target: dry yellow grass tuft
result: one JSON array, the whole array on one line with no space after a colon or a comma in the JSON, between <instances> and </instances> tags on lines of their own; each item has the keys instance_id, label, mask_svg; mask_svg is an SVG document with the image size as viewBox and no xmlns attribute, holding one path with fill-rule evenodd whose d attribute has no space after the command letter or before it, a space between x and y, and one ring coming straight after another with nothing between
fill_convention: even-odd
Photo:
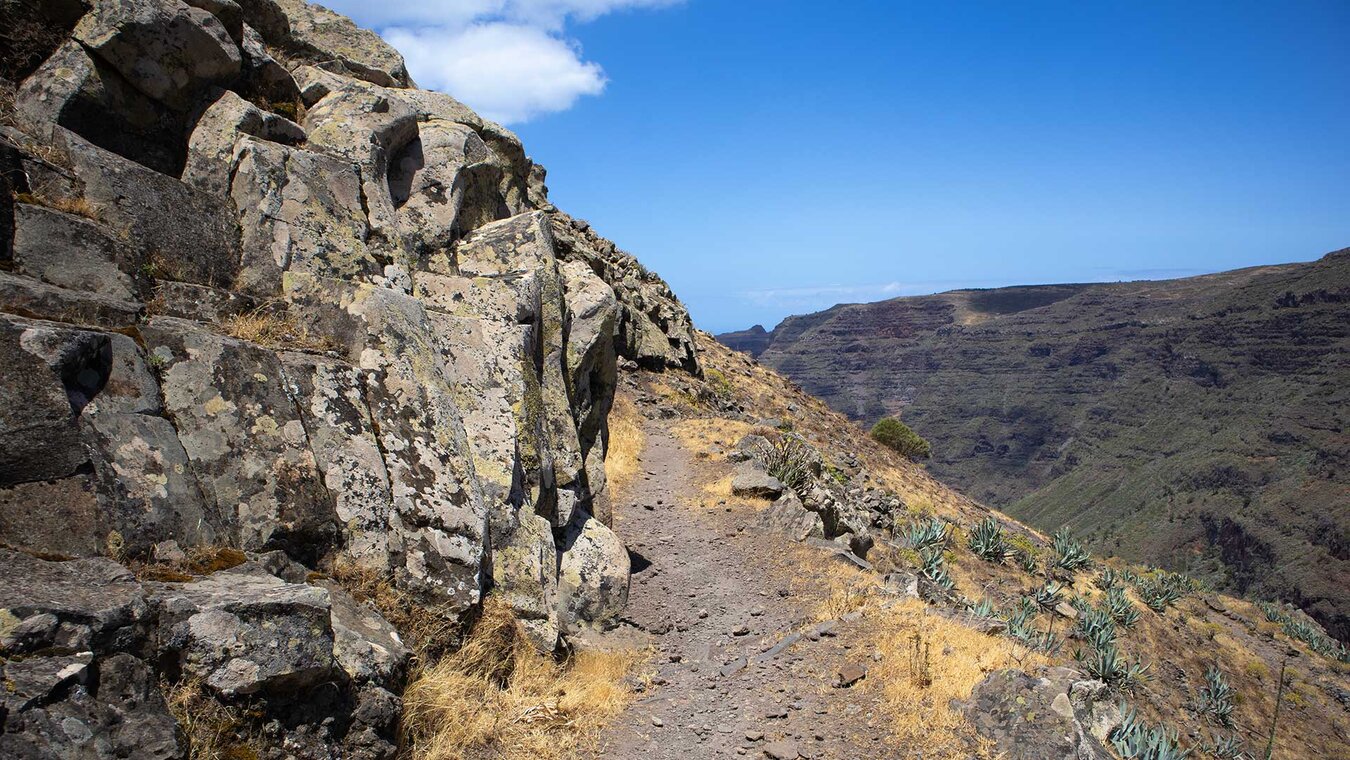
<instances>
[{"instance_id":1,"label":"dry yellow grass tuft","mask_svg":"<svg viewBox=\"0 0 1350 760\"><path fill-rule=\"evenodd\" d=\"M821 621L840 619L843 615L867 607L876 584L876 576L848 567L829 559L829 566L822 568L819 576L804 580L814 585L821 585L829 590L817 606L814 619Z\"/></svg>"},{"instance_id":2,"label":"dry yellow grass tuft","mask_svg":"<svg viewBox=\"0 0 1350 760\"><path fill-rule=\"evenodd\" d=\"M319 351L333 350L336 346L325 336L316 335L303 325L299 324L284 309L268 306L264 306L252 311L226 318L219 323L220 330L230 336L253 343L274 348Z\"/></svg>"},{"instance_id":3,"label":"dry yellow grass tuft","mask_svg":"<svg viewBox=\"0 0 1350 760\"><path fill-rule=\"evenodd\" d=\"M608 420L609 435L606 450L605 469L608 486L615 494L621 493L632 484L639 470L641 454L645 446L645 435L642 429L642 417L631 397L624 393L618 393L615 398Z\"/></svg>"},{"instance_id":4,"label":"dry yellow grass tuft","mask_svg":"<svg viewBox=\"0 0 1350 760\"><path fill-rule=\"evenodd\" d=\"M66 213L98 221L94 207L83 197L72 198L66 197L52 197L35 193L17 193L14 199L18 202L42 206Z\"/></svg>"},{"instance_id":5,"label":"dry yellow grass tuft","mask_svg":"<svg viewBox=\"0 0 1350 760\"><path fill-rule=\"evenodd\" d=\"M524 637L509 609L500 601L488 599L481 619L460 649L422 672L404 693L403 732L416 760L470 760L478 758L545 760L572 757L593 743L600 727L631 704L633 692L628 683L630 673L645 657L637 651L604 652L583 650L562 664L538 653Z\"/></svg>"},{"instance_id":6,"label":"dry yellow grass tuft","mask_svg":"<svg viewBox=\"0 0 1350 760\"><path fill-rule=\"evenodd\" d=\"M225 704L205 692L199 679L185 679L177 683L162 685L169 710L183 730L188 742L188 760L256 760L260 755L256 747L260 741L246 729L247 722L242 710Z\"/></svg>"},{"instance_id":7,"label":"dry yellow grass tuft","mask_svg":"<svg viewBox=\"0 0 1350 760\"><path fill-rule=\"evenodd\" d=\"M744 436L755 431L755 426L745 422L722 418L689 418L680 420L671 426L671 431L687 449L693 452L705 452L717 447L728 449L732 447Z\"/></svg>"},{"instance_id":8,"label":"dry yellow grass tuft","mask_svg":"<svg viewBox=\"0 0 1350 760\"><path fill-rule=\"evenodd\" d=\"M396 588L386 574L345 557L339 557L332 562L329 576L360 602L369 603L399 631L404 642L413 653L413 673L459 643L461 631L457 613L447 608L429 606L405 591Z\"/></svg>"},{"instance_id":9,"label":"dry yellow grass tuft","mask_svg":"<svg viewBox=\"0 0 1350 760\"><path fill-rule=\"evenodd\" d=\"M974 687L992 672L1011 667L1027 670L1047 661L1037 653L1014 652L1011 642L994 638L930 612L921 600L907 599L875 612L871 625L875 648L881 658L864 682L881 691L881 700L892 721L894 737L903 748L923 747L925 758L969 758L974 750L977 756L985 756L971 726L951 703L968 699Z\"/></svg>"}]
</instances>

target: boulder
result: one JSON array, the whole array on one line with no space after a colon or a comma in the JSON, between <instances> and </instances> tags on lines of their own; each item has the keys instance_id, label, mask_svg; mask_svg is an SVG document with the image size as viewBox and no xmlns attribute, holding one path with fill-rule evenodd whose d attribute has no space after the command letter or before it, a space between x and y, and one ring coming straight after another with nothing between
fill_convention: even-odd
<instances>
[{"instance_id":1,"label":"boulder","mask_svg":"<svg viewBox=\"0 0 1350 760\"><path fill-rule=\"evenodd\" d=\"M282 549L298 559L313 562L336 545L338 529L331 499L318 470L302 417L286 391L281 364L272 350L207 331L197 324L171 318L155 317L141 331L151 354L161 366L164 402L175 423L182 445L199 479L207 502L222 521L219 531L227 543L251 550Z\"/></svg>"},{"instance_id":2,"label":"boulder","mask_svg":"<svg viewBox=\"0 0 1350 760\"><path fill-rule=\"evenodd\" d=\"M225 697L267 693L295 692L332 679L338 666L334 656L334 632L330 615L330 596L321 588L285 582L273 576L260 573L219 573L193 583L149 584L147 591L158 621L155 645L161 662L172 662L173 669L189 677L201 678L208 687Z\"/></svg>"},{"instance_id":3,"label":"boulder","mask_svg":"<svg viewBox=\"0 0 1350 760\"><path fill-rule=\"evenodd\" d=\"M393 506L389 478L365 396L370 373L345 363L308 354L285 352L280 355L287 391L293 398L310 435L310 446L327 492L332 495L337 519L343 535L343 552L361 564L387 567L389 552L388 531Z\"/></svg>"},{"instance_id":4,"label":"boulder","mask_svg":"<svg viewBox=\"0 0 1350 760\"><path fill-rule=\"evenodd\" d=\"M218 287L229 287L239 260L239 224L234 207L225 199L203 193L184 183L102 149L68 131L60 130L55 138L70 156L74 175L83 184L82 196L102 223L120 232L136 249L138 257L129 271L151 273L158 278Z\"/></svg>"},{"instance_id":5,"label":"boulder","mask_svg":"<svg viewBox=\"0 0 1350 760\"><path fill-rule=\"evenodd\" d=\"M583 510L577 509L563 533L559 546L560 555L558 577L559 623L564 633L572 634L591 629L611 627L616 624L627 602L631 566L627 551L621 540L610 530Z\"/></svg>"},{"instance_id":6,"label":"boulder","mask_svg":"<svg viewBox=\"0 0 1350 760\"><path fill-rule=\"evenodd\" d=\"M758 515L758 524L765 529L785 535L798 542L813 538L824 539L824 527L819 515L806 509L794 493L788 491Z\"/></svg>"},{"instance_id":7,"label":"boulder","mask_svg":"<svg viewBox=\"0 0 1350 760\"><path fill-rule=\"evenodd\" d=\"M282 290L282 273L290 272L362 282L379 274L383 268L366 242L370 234L359 177L348 164L328 156L250 137L243 138L234 150L230 193L242 224L241 265L237 288L255 296L274 296Z\"/></svg>"},{"instance_id":8,"label":"boulder","mask_svg":"<svg viewBox=\"0 0 1350 760\"><path fill-rule=\"evenodd\" d=\"M0 680L13 690L0 693L4 706L4 731L0 735L0 756L11 758L67 758L73 760L111 760L132 757L150 760L176 760L188 758L188 743L162 696L155 673L144 662L128 654L116 654L95 662L88 652L73 656L44 656L0 663Z\"/></svg>"},{"instance_id":9,"label":"boulder","mask_svg":"<svg viewBox=\"0 0 1350 760\"><path fill-rule=\"evenodd\" d=\"M177 111L189 110L208 88L229 82L239 75L241 60L240 51L219 19L206 10L192 7L178 0L95 0L93 7L74 28L74 38L95 55L115 69L137 90Z\"/></svg>"},{"instance_id":10,"label":"boulder","mask_svg":"<svg viewBox=\"0 0 1350 760\"><path fill-rule=\"evenodd\" d=\"M353 682L360 684L374 684L379 687L397 689L402 682L411 654L400 638L396 629L375 610L358 602L342 587L331 581L320 581L317 585L328 593L331 610L331 623L333 634L333 655L338 665Z\"/></svg>"},{"instance_id":11,"label":"boulder","mask_svg":"<svg viewBox=\"0 0 1350 760\"><path fill-rule=\"evenodd\" d=\"M782 483L759 467L746 463L738 468L732 480L732 491L734 495L749 498L761 498L773 500L777 499L784 494L786 488Z\"/></svg>"},{"instance_id":12,"label":"boulder","mask_svg":"<svg viewBox=\"0 0 1350 760\"><path fill-rule=\"evenodd\" d=\"M78 43L71 41L61 47L31 76L24 80L15 98L15 110L19 121L40 140L52 143L58 127L82 136L100 147L159 173L176 176L183 166L182 144L183 118L133 87L113 68L95 59Z\"/></svg>"},{"instance_id":13,"label":"boulder","mask_svg":"<svg viewBox=\"0 0 1350 760\"><path fill-rule=\"evenodd\" d=\"M248 0L240 4L248 10L247 19L275 44L291 48L305 57L330 66L337 71L385 87L413 87L402 56L373 32L356 26L352 21L321 6L300 0ZM278 18L278 9L285 22Z\"/></svg>"},{"instance_id":14,"label":"boulder","mask_svg":"<svg viewBox=\"0 0 1350 760\"><path fill-rule=\"evenodd\" d=\"M241 136L250 135L260 139L294 146L304 141L306 132L299 125L278 115L263 111L231 91L225 91L198 119L188 144L187 160L182 177L184 182L206 193L224 196L231 192L231 179L237 166L234 157L236 144Z\"/></svg>"},{"instance_id":15,"label":"boulder","mask_svg":"<svg viewBox=\"0 0 1350 760\"><path fill-rule=\"evenodd\" d=\"M1015 670L1005 670L992 673L976 686L965 708L966 718L980 736L993 742L994 748L1012 760L1052 758L1056 760L1106 760L1112 756L1090 732L1094 695L1090 689L1074 686L1083 682L1083 676L1069 668L1043 668L1033 674Z\"/></svg>"},{"instance_id":16,"label":"boulder","mask_svg":"<svg viewBox=\"0 0 1350 760\"><path fill-rule=\"evenodd\" d=\"M27 554L0 549L0 645L7 656L56 648L74 652L94 651L99 652L138 651L148 637L151 617L141 586L128 570L108 559L94 558L59 562L39 559Z\"/></svg>"},{"instance_id":17,"label":"boulder","mask_svg":"<svg viewBox=\"0 0 1350 760\"><path fill-rule=\"evenodd\" d=\"M144 307L138 302L105 295L53 286L33 278L0 271L0 311L42 319L75 324L115 328L129 328L135 325L143 315Z\"/></svg>"},{"instance_id":18,"label":"boulder","mask_svg":"<svg viewBox=\"0 0 1350 760\"><path fill-rule=\"evenodd\" d=\"M135 300L135 286L131 279L119 266L131 266L135 259L134 253L126 244L110 235L100 226L85 218L39 206L21 203L14 207L15 236L13 243L13 257L16 271L62 288L85 291L122 301Z\"/></svg>"}]
</instances>

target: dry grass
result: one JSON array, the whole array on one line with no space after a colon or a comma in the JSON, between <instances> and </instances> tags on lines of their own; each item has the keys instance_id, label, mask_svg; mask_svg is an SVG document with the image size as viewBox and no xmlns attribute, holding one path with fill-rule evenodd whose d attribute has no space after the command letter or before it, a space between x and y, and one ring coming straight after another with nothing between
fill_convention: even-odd
<instances>
[{"instance_id":1,"label":"dry grass","mask_svg":"<svg viewBox=\"0 0 1350 760\"><path fill-rule=\"evenodd\" d=\"M834 560L827 560L830 564L822 569L818 576L801 580L816 586L824 587L828 592L816 606L814 618L819 622L838 619L847 614L867 607L872 598L872 593L877 583L876 576L854 568L847 567Z\"/></svg>"},{"instance_id":2,"label":"dry grass","mask_svg":"<svg viewBox=\"0 0 1350 760\"><path fill-rule=\"evenodd\" d=\"M605 469L608 487L615 494L624 492L634 481L640 469L640 458L645 446L645 435L642 429L642 417L631 397L624 393L616 394L608 419L609 438L606 450Z\"/></svg>"},{"instance_id":3,"label":"dry grass","mask_svg":"<svg viewBox=\"0 0 1350 760\"><path fill-rule=\"evenodd\" d=\"M526 639L505 604L491 598L484 604L484 614L461 649L423 671L404 693L403 732L416 760L466 760L489 757L504 760L543 760L572 757L593 744L599 728L630 705L634 694L628 683L630 673L644 658L639 652L579 652L563 664L538 653Z\"/></svg>"},{"instance_id":4,"label":"dry grass","mask_svg":"<svg viewBox=\"0 0 1350 760\"><path fill-rule=\"evenodd\" d=\"M89 219L95 221L99 221L95 210L85 197L72 198L52 196L36 193L17 193L14 198L17 202L40 206Z\"/></svg>"},{"instance_id":5,"label":"dry grass","mask_svg":"<svg viewBox=\"0 0 1350 760\"><path fill-rule=\"evenodd\" d=\"M672 425L670 430L689 451L696 452L706 452L718 447L729 450L744 436L755 431L755 427L747 422L715 417L682 419Z\"/></svg>"},{"instance_id":6,"label":"dry grass","mask_svg":"<svg viewBox=\"0 0 1350 760\"><path fill-rule=\"evenodd\" d=\"M169 710L183 729L189 744L188 753L189 760L256 760L260 755L256 747L258 740L246 727L247 722L241 710L224 704L205 692L199 679L186 679L175 684L164 684L163 688Z\"/></svg>"},{"instance_id":7,"label":"dry grass","mask_svg":"<svg viewBox=\"0 0 1350 760\"><path fill-rule=\"evenodd\" d=\"M929 612L920 600L906 599L875 613L871 625L875 648L882 659L872 668L866 683L881 690L881 701L892 722L894 737L903 748L924 748L924 758L966 758L985 755L972 729L952 703L967 700L975 686L993 672L1007 668L1029 669L1046 661L1038 655L1018 652L1016 660L1011 642L993 638Z\"/></svg>"},{"instance_id":8,"label":"dry grass","mask_svg":"<svg viewBox=\"0 0 1350 760\"><path fill-rule=\"evenodd\" d=\"M399 631L403 641L413 653L412 669L414 674L457 645L462 637L458 614L447 607L429 606L413 595L394 586L385 572L367 566L345 557L339 557L332 562L329 576L352 595L357 601L370 604Z\"/></svg>"},{"instance_id":9,"label":"dry grass","mask_svg":"<svg viewBox=\"0 0 1350 760\"><path fill-rule=\"evenodd\" d=\"M337 347L328 337L315 334L303 325L298 323L285 309L275 305L267 305L242 314L227 317L217 325L222 333L242 340L273 348L303 350L324 352L333 350Z\"/></svg>"}]
</instances>

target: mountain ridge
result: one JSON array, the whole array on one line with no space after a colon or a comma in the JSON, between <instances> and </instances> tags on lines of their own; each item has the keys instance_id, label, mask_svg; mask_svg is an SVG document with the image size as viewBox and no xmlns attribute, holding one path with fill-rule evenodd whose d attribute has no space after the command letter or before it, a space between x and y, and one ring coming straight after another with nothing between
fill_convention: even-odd
<instances>
[{"instance_id":1,"label":"mountain ridge","mask_svg":"<svg viewBox=\"0 0 1350 760\"><path fill-rule=\"evenodd\" d=\"M837 307L788 319L759 339L758 359L783 372L854 419L868 424L883 415L898 414L934 443L934 475L1045 530L1065 525L1090 533L1093 544L1138 559L1191 568L1229 588L1284 598L1302 604L1345 637L1347 598L1335 587L1345 575L1346 481L1330 472L1350 451L1344 439L1345 396L1335 385L1346 378L1347 335L1339 325L1350 300L1350 248L1304 263L1257 266L1172 280L969 289ZM1186 440L1190 451L1204 450L1203 438L1155 424L1131 445L1119 435L1154 416L1187 415L1224 395L1238 410L1254 408L1276 441L1241 441L1213 447L1223 455L1202 456L1191 479L1180 469L1176 441ZM1292 504L1298 486L1263 469L1248 483L1248 459L1279 454L1296 459L1299 446L1309 446L1318 460L1308 486L1325 514L1311 518ZM1290 577L1265 584L1266 575L1289 576L1280 559L1300 556L1286 539L1253 524L1275 516L1246 503L1283 499L1275 514L1291 516L1311 557ZM1115 531L1149 534L1150 522L1132 515L1151 504L1153 517L1166 523L1175 512L1188 512L1187 532L1167 530L1168 540L1121 538ZM1172 463L1154 475L1174 489L1151 489L1127 469L1146 465L1153 450ZM1280 413L1275 399L1294 392L1309 408ZM1109 517L1072 504L1084 498L1106 501ZM1148 386L1175 388L1177 398L1149 397ZM1225 429L1219 410L1205 407L1215 434ZM742 333L717 336L728 345L746 347ZM1328 583L1321 561L1335 568ZM1089 478L1083 460L1101 471ZM1326 430L1315 417L1318 409L1325 413ZM1313 377L1305 384L1287 375Z\"/></svg>"}]
</instances>

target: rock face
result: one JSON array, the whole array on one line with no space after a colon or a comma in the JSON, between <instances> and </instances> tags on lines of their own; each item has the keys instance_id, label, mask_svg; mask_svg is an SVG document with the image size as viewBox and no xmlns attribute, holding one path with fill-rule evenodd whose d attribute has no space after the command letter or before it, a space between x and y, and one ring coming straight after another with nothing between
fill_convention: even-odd
<instances>
[{"instance_id":1,"label":"rock face","mask_svg":"<svg viewBox=\"0 0 1350 760\"><path fill-rule=\"evenodd\" d=\"M0 544L9 548L0 562L0 656L44 651L40 659L3 661L5 682L17 684L0 711L0 754L20 756L183 756L187 746L159 691L159 681L198 683L210 699L251 704L263 720L302 727L286 745L294 757L322 756L330 745L355 758L390 756L408 652L391 624L321 575L337 563L357 567L443 614L470 620L490 588L508 601L539 648L551 651L563 636L616 623L626 601L629 563L625 547L590 511L605 488L606 424L621 360L698 372L690 317L659 277L548 202L543 178L514 135L443 94L416 90L398 53L346 19L302 0L95 0L90 3L38 3L22 12L57 31L40 59L4 63L16 73L13 124L0 134ZM138 582L122 565L182 554L181 550L239 550L253 560L235 569L168 582ZM318 706L296 704L294 695L320 683L336 685ZM76 751L84 730L108 741Z\"/></svg>"},{"instance_id":2,"label":"rock face","mask_svg":"<svg viewBox=\"0 0 1350 760\"><path fill-rule=\"evenodd\" d=\"M994 743L998 750L1011 759L1106 760L1113 756L1101 743L1119 718L1119 709L1112 705L1103 682L1088 680L1082 674L1067 668L1056 667L1034 675L1010 669L993 673L975 687L965 712L977 732Z\"/></svg>"},{"instance_id":3,"label":"rock face","mask_svg":"<svg viewBox=\"0 0 1350 760\"><path fill-rule=\"evenodd\" d=\"M932 471L939 479L1048 532L1066 524L1099 549L1159 565L1188 556L1186 570L1236 592L1283 598L1306 609L1343 641L1350 633L1350 560L1344 551L1350 516L1341 506L1350 483L1350 448L1343 433L1350 421L1350 250L1306 264L1261 267L1180 280L1092 285L1052 285L955 292L836 307L825 312L789 318L756 344L746 332L718 338L749 351L843 413L869 426L883 415L898 414L933 445Z\"/></svg>"}]
</instances>

